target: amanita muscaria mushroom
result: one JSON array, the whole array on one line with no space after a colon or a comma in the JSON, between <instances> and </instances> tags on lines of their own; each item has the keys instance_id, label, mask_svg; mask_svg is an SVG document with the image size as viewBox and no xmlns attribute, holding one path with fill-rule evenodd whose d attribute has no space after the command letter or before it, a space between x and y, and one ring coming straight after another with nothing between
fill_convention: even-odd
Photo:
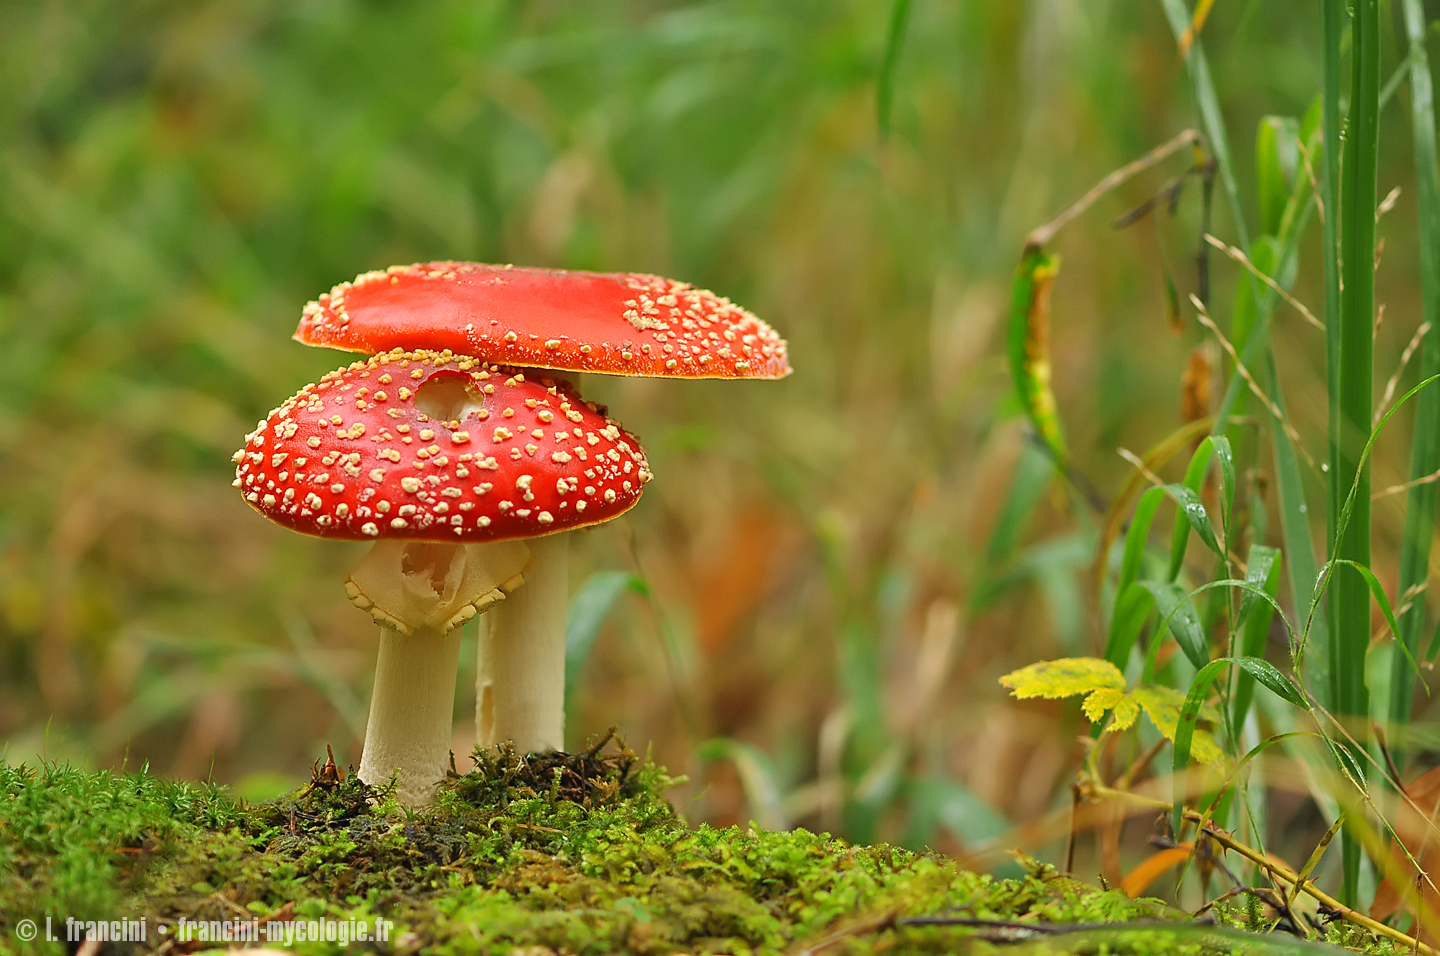
<instances>
[{"instance_id":1,"label":"amanita muscaria mushroom","mask_svg":"<svg viewBox=\"0 0 1440 956\"><path fill-rule=\"evenodd\" d=\"M445 349L506 365L619 375L688 378L782 378L790 373L784 339L756 316L712 292L649 274L610 274L436 261L362 274L306 306L294 337L305 344L369 353L402 348Z\"/></svg>"},{"instance_id":2,"label":"amanita muscaria mushroom","mask_svg":"<svg viewBox=\"0 0 1440 956\"><path fill-rule=\"evenodd\" d=\"M782 378L790 373L786 343L769 325L727 299L683 283L645 274L610 274L435 261L366 273L307 304L294 337L305 344L372 353L394 348L448 349L487 361L570 373L573 383L581 372L631 376L679 378ZM563 747L563 700L559 704L552 737L524 737L489 700L494 687L507 681L509 664L519 653L519 634L532 635L548 629L550 643L563 642L567 588L567 548L561 539L539 546L526 587L488 618L480 644L477 672L477 737L484 746L511 739L521 751Z\"/></svg>"},{"instance_id":3,"label":"amanita muscaria mushroom","mask_svg":"<svg viewBox=\"0 0 1440 956\"><path fill-rule=\"evenodd\" d=\"M408 803L427 803L446 768L461 624L520 586L533 550L543 549L544 535L607 521L634 506L651 475L638 440L564 384L448 352L394 350L329 374L276 408L237 451L237 485L255 510L285 527L321 537L377 541L346 584L347 593L381 625L383 635L359 776L369 783L383 782L399 771L399 798ZM563 636L557 648L542 635L524 645L508 685L494 688L498 705L531 734L548 737L563 684Z\"/></svg>"}]
</instances>

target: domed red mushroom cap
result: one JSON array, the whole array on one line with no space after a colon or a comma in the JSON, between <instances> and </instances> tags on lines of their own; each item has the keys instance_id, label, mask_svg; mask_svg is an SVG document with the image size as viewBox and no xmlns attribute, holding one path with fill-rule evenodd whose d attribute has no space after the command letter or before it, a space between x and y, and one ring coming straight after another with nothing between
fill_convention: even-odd
<instances>
[{"instance_id":1,"label":"domed red mushroom cap","mask_svg":"<svg viewBox=\"0 0 1440 956\"><path fill-rule=\"evenodd\" d=\"M518 371L447 353L395 351L329 374L274 410L236 454L237 484L248 503L274 522L311 535L362 540L382 537L455 542L475 542L527 537L601 523L633 507L651 475L638 440L564 384L535 381Z\"/></svg>"},{"instance_id":2,"label":"domed red mushroom cap","mask_svg":"<svg viewBox=\"0 0 1440 956\"><path fill-rule=\"evenodd\" d=\"M785 342L771 327L727 299L683 283L645 274L609 274L437 261L367 273L308 304L294 337L305 344L374 353L396 348L447 349L499 364L623 375L688 378L780 378L790 374Z\"/></svg>"}]
</instances>

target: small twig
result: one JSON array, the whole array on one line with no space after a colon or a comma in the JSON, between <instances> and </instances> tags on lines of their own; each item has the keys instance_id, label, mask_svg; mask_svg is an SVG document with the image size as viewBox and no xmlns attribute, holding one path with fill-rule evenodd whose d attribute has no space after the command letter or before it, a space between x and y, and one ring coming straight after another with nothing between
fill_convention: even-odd
<instances>
[{"instance_id":1,"label":"small twig","mask_svg":"<svg viewBox=\"0 0 1440 956\"><path fill-rule=\"evenodd\" d=\"M518 829L530 830L564 835L564 830L541 825L518 823L513 824Z\"/></svg>"},{"instance_id":2,"label":"small twig","mask_svg":"<svg viewBox=\"0 0 1440 956\"><path fill-rule=\"evenodd\" d=\"M618 725L612 724L604 735L597 742L586 749L581 755L582 759L593 759L610 741L616 737L618 730Z\"/></svg>"},{"instance_id":3,"label":"small twig","mask_svg":"<svg viewBox=\"0 0 1440 956\"><path fill-rule=\"evenodd\" d=\"M1112 227L1118 230L1127 228L1150 213L1162 199L1166 202L1167 209L1173 216L1185 184L1202 171L1199 167L1193 167L1168 181L1154 194L1140 204L1115 219L1112 223Z\"/></svg>"},{"instance_id":4,"label":"small twig","mask_svg":"<svg viewBox=\"0 0 1440 956\"><path fill-rule=\"evenodd\" d=\"M1267 856L1245 845L1212 825L1206 828L1206 833L1222 845L1268 871L1278 879L1295 886L1348 921L1365 928L1378 935L1383 936L1432 956L1440 956L1440 951L1412 937L1375 920L1347 906L1317 887L1307 879L1303 879L1286 865ZM1199 814L1192 811L1186 811L1187 818L1194 817L1198 823Z\"/></svg>"},{"instance_id":5,"label":"small twig","mask_svg":"<svg viewBox=\"0 0 1440 956\"><path fill-rule=\"evenodd\" d=\"M1126 448L1121 447L1117 449L1119 455L1136 468L1139 473L1152 485L1156 487L1164 487L1166 482L1150 469L1140 457Z\"/></svg>"},{"instance_id":6,"label":"small twig","mask_svg":"<svg viewBox=\"0 0 1440 956\"><path fill-rule=\"evenodd\" d=\"M1258 866L1274 880L1298 886L1300 890L1342 918L1407 946L1420 946L1417 951L1432 956L1440 956L1440 951L1346 906L1317 887L1307 879L1302 880L1288 865L1242 843L1226 832L1209 823L1206 817L1196 810L1186 809L1184 813L1185 819L1203 828L1203 832L1222 846L1238 854ZM1173 805L1169 802L1135 793L1117 790L1091 781L1087 793L1094 799L1117 799L1145 807L1169 811Z\"/></svg>"},{"instance_id":7,"label":"small twig","mask_svg":"<svg viewBox=\"0 0 1440 956\"><path fill-rule=\"evenodd\" d=\"M1031 232L1027 238L1025 247L1027 251L1040 248L1047 244L1059 230L1090 208L1095 202L1133 176L1155 165L1184 147L1199 144L1203 141L1198 131L1187 129L1175 137L1108 175L1052 220Z\"/></svg>"},{"instance_id":8,"label":"small twig","mask_svg":"<svg viewBox=\"0 0 1440 956\"><path fill-rule=\"evenodd\" d=\"M1314 171L1309 153L1303 138L1297 135L1296 144L1312 191L1312 195L1316 204L1317 215L1323 227L1325 216L1325 211L1316 175Z\"/></svg>"},{"instance_id":9,"label":"small twig","mask_svg":"<svg viewBox=\"0 0 1440 956\"><path fill-rule=\"evenodd\" d=\"M1071 783L1072 794L1071 825L1067 842L1064 873L1068 875L1073 873L1073 864L1078 834L1077 825L1077 811L1082 802L1082 794L1078 783Z\"/></svg>"},{"instance_id":10,"label":"small twig","mask_svg":"<svg viewBox=\"0 0 1440 956\"><path fill-rule=\"evenodd\" d=\"M1412 358L1421 345L1432 326L1429 322L1424 322L1419 327L1402 353L1398 367L1388 381L1374 415L1371 428L1377 427L1386 408L1393 398L1398 387L1399 381Z\"/></svg>"},{"instance_id":11,"label":"small twig","mask_svg":"<svg viewBox=\"0 0 1440 956\"><path fill-rule=\"evenodd\" d=\"M1278 294L1285 302L1293 307L1309 324L1324 332L1324 323L1315 316L1311 310L1285 290L1270 276L1255 266L1242 250L1226 243L1207 232L1204 237L1205 241L1231 258L1244 267Z\"/></svg>"},{"instance_id":12,"label":"small twig","mask_svg":"<svg viewBox=\"0 0 1440 956\"><path fill-rule=\"evenodd\" d=\"M1306 863L1301 870L1291 892L1285 897L1287 909L1291 906L1297 897L1301 887L1311 876L1321 860L1326 850L1338 833L1343 824L1345 816L1341 812L1335 822L1317 844Z\"/></svg>"},{"instance_id":13,"label":"small twig","mask_svg":"<svg viewBox=\"0 0 1440 956\"><path fill-rule=\"evenodd\" d=\"M1095 484L1082 472L1068 462L1062 460L1056 455L1055 451L1038 432L1030 430L1029 437L1035 447L1047 455L1063 476L1097 514L1104 515L1108 509L1108 502Z\"/></svg>"},{"instance_id":14,"label":"small twig","mask_svg":"<svg viewBox=\"0 0 1440 956\"><path fill-rule=\"evenodd\" d=\"M1270 904L1278 910L1282 908L1268 897L1274 893L1273 889L1262 887L1256 888L1240 885L1213 899L1208 901L1196 910L1192 915L1198 917L1222 903L1241 895L1250 895Z\"/></svg>"},{"instance_id":15,"label":"small twig","mask_svg":"<svg viewBox=\"0 0 1440 956\"><path fill-rule=\"evenodd\" d=\"M1191 915L1198 917L1219 904L1240 895L1249 895L1270 906L1282 915L1271 927L1288 923L1288 932L1304 938L1307 934L1298 918L1289 907L1283 896L1271 887L1257 887L1239 886L1204 904Z\"/></svg>"},{"instance_id":16,"label":"small twig","mask_svg":"<svg viewBox=\"0 0 1440 956\"><path fill-rule=\"evenodd\" d=\"M1398 619L1402 615L1407 613L1411 605L1416 598L1425 593L1428 588L1428 582L1422 581L1413 584L1404 591L1399 597L1394 608L1394 612Z\"/></svg>"},{"instance_id":17,"label":"small twig","mask_svg":"<svg viewBox=\"0 0 1440 956\"><path fill-rule=\"evenodd\" d=\"M1372 723L1372 730L1388 771L1396 781L1403 781L1403 777L1389 747L1383 725L1377 721Z\"/></svg>"},{"instance_id":18,"label":"small twig","mask_svg":"<svg viewBox=\"0 0 1440 956\"><path fill-rule=\"evenodd\" d=\"M896 912L887 912L877 917L852 924L824 937L812 944L793 952L793 956L812 956L850 938L880 932L893 926L896 921Z\"/></svg>"},{"instance_id":19,"label":"small twig","mask_svg":"<svg viewBox=\"0 0 1440 956\"><path fill-rule=\"evenodd\" d=\"M1016 942L1037 937L1050 937L1097 930L1114 930L1122 926L1126 928L1163 926L1173 928L1175 922L1162 920L1140 920L1128 921L1123 924L1109 923L1070 923L1050 924L1005 920L997 920L952 916L937 915L933 916L899 917L893 921L895 926L953 926L979 929L983 932L975 935L994 941ZM1000 931L993 934L985 934L983 930Z\"/></svg>"},{"instance_id":20,"label":"small twig","mask_svg":"<svg viewBox=\"0 0 1440 956\"><path fill-rule=\"evenodd\" d=\"M1375 217L1377 223L1387 213L1393 209L1397 202L1401 192L1401 187L1397 185L1384 197L1377 207Z\"/></svg>"},{"instance_id":21,"label":"small twig","mask_svg":"<svg viewBox=\"0 0 1440 956\"><path fill-rule=\"evenodd\" d=\"M218 891L210 896L237 914L247 919L253 919L255 914L224 895L224 891Z\"/></svg>"},{"instance_id":22,"label":"small twig","mask_svg":"<svg viewBox=\"0 0 1440 956\"><path fill-rule=\"evenodd\" d=\"M1190 299L1197 312L1198 319L1216 338L1231 359L1235 363L1236 369L1252 391L1286 432L1295 446L1305 458L1313 470L1319 468L1306 449L1298 432L1279 408L1260 387L1244 364L1233 346L1210 317L1204 305L1199 299L1192 295Z\"/></svg>"},{"instance_id":23,"label":"small twig","mask_svg":"<svg viewBox=\"0 0 1440 956\"><path fill-rule=\"evenodd\" d=\"M1230 881L1237 888L1245 885L1225 864L1222 855L1216 853L1209 845L1208 841L1204 839L1197 839L1195 846L1197 852L1204 856L1206 860L1218 868Z\"/></svg>"},{"instance_id":24,"label":"small twig","mask_svg":"<svg viewBox=\"0 0 1440 956\"><path fill-rule=\"evenodd\" d=\"M1412 488L1440 481L1440 470L1428 475L1397 485L1392 486L1372 494L1372 501L1385 497L1406 492Z\"/></svg>"},{"instance_id":25,"label":"small twig","mask_svg":"<svg viewBox=\"0 0 1440 956\"><path fill-rule=\"evenodd\" d=\"M1124 790L1130 787L1140 772L1148 768L1149 764L1169 742L1166 738L1161 737L1136 759L1114 783L1114 788Z\"/></svg>"}]
</instances>

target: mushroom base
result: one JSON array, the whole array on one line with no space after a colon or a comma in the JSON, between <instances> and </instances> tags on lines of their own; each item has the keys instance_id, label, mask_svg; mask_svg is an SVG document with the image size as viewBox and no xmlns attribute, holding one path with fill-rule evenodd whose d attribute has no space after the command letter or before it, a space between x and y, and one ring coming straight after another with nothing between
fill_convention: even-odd
<instances>
[{"instance_id":1,"label":"mushroom base","mask_svg":"<svg viewBox=\"0 0 1440 956\"><path fill-rule=\"evenodd\" d=\"M398 771L397 800L411 806L430 804L449 764L456 675L459 661L460 629L443 634L425 626L406 636L391 628L382 627L376 673L365 740L358 775L367 784L382 785Z\"/></svg>"}]
</instances>

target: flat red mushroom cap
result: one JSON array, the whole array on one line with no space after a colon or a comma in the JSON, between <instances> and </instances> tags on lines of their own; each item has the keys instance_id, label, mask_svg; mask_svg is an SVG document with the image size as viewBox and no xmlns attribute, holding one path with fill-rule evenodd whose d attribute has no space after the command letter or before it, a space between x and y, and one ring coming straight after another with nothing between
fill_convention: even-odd
<instances>
[{"instance_id":1,"label":"flat red mushroom cap","mask_svg":"<svg viewBox=\"0 0 1440 956\"><path fill-rule=\"evenodd\" d=\"M771 327L727 299L683 283L645 274L609 274L438 261L366 273L307 304L294 337L302 343L377 354L394 348L448 350L500 364L620 375L689 378L782 378L790 373L785 343Z\"/></svg>"},{"instance_id":2,"label":"flat red mushroom cap","mask_svg":"<svg viewBox=\"0 0 1440 956\"><path fill-rule=\"evenodd\" d=\"M236 454L237 485L250 505L278 524L315 536L362 540L382 537L454 542L488 541L528 537L600 523L633 507L651 476L639 440L562 383L544 383L517 371L446 353L395 351L329 374L273 410ZM438 408L458 409L447 422L424 412Z\"/></svg>"}]
</instances>

